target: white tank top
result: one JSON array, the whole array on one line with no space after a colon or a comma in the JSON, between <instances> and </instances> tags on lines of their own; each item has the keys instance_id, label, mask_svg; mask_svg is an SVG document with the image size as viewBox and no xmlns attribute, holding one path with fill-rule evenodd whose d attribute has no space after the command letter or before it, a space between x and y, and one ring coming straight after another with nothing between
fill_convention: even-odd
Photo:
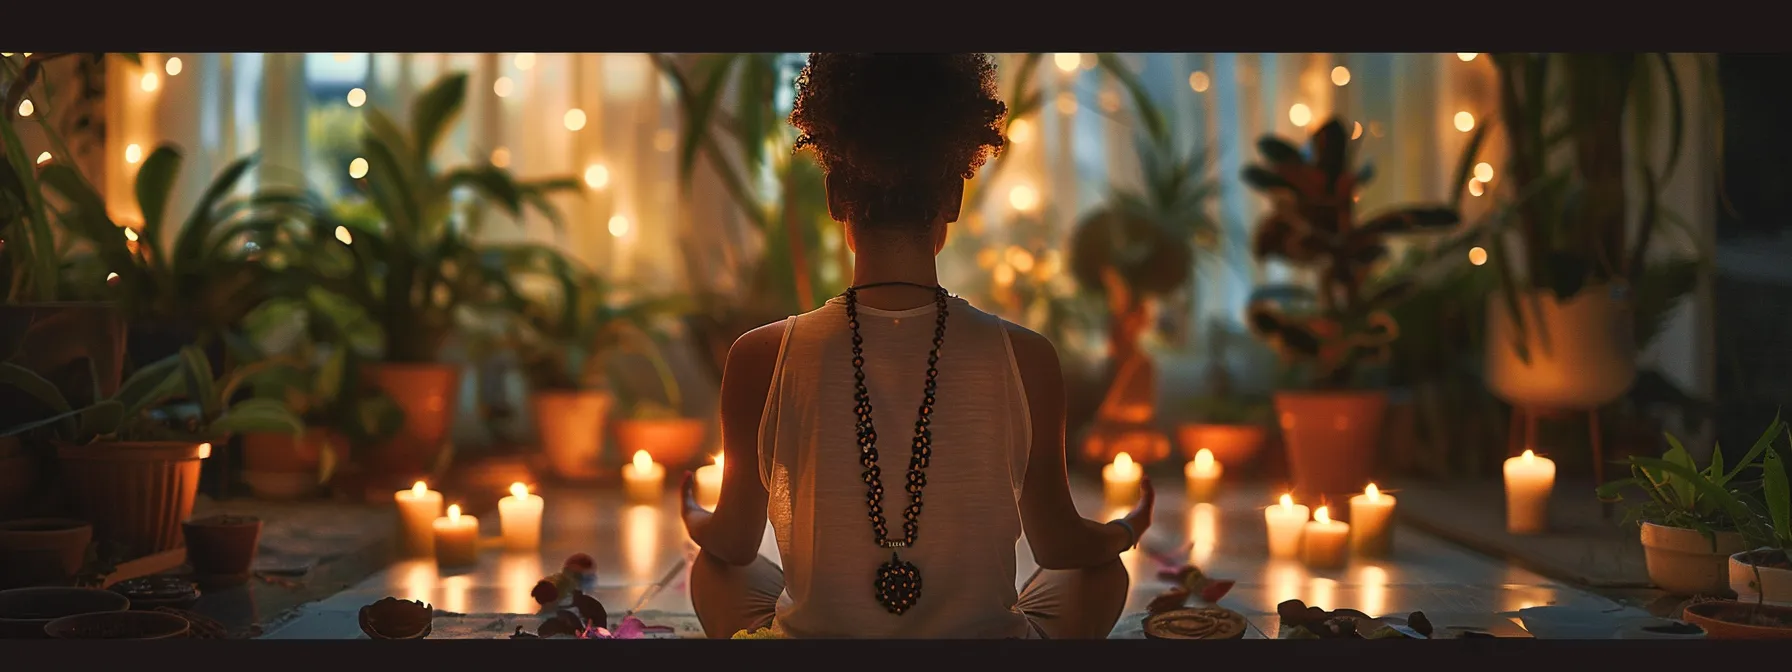
<instances>
[{"instance_id":1,"label":"white tank top","mask_svg":"<svg viewBox=\"0 0 1792 672\"><path fill-rule=\"evenodd\" d=\"M856 442L851 344L843 298L837 297L811 312L788 319L760 425L760 475L769 495L768 515L781 555L786 586L774 620L774 631L795 638L1024 638L1031 634L1027 619L1016 610L1016 547L1022 532L1019 501L1031 439L1028 407L1004 321L956 298L949 299L949 317L938 369L936 404L930 426L933 440L916 543L897 552L920 571L923 589L915 606L901 616L889 613L876 601L873 583L878 568L893 552L875 544ZM908 310L890 311L858 306L865 372L879 443L886 525L891 536L902 535L903 512L910 502L905 475L936 322L936 306L931 304Z\"/></svg>"}]
</instances>

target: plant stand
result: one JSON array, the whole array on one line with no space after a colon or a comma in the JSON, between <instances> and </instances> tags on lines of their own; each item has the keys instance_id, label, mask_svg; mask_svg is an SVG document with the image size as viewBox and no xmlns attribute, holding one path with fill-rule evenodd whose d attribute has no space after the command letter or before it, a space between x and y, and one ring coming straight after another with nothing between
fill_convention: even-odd
<instances>
[{"instance_id":1,"label":"plant stand","mask_svg":"<svg viewBox=\"0 0 1792 672\"><path fill-rule=\"evenodd\" d=\"M1540 421L1570 419L1575 415L1585 413L1587 420L1594 482L1596 486L1606 484L1602 425L1598 409L1553 409L1515 404L1512 409L1508 437L1508 456L1516 456L1526 449L1535 449L1537 431ZM1601 511L1603 518L1610 519L1614 510L1613 503L1601 502Z\"/></svg>"}]
</instances>

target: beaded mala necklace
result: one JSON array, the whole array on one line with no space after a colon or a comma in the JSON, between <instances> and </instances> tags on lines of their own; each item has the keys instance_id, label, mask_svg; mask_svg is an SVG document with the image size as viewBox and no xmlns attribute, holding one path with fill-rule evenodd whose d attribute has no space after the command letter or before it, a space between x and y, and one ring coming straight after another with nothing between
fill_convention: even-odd
<instances>
[{"instance_id":1,"label":"beaded mala necklace","mask_svg":"<svg viewBox=\"0 0 1792 672\"><path fill-rule=\"evenodd\" d=\"M849 287L843 294L852 343L858 443L863 480L868 487L869 518L877 546L892 549L891 560L879 567L874 583L876 600L892 614L902 615L919 599L922 583L918 567L900 558L898 549L912 546L916 541L922 504L921 494L926 482L924 471L931 457L931 434L929 426L935 400L940 350L943 344L948 314L948 293L941 287L904 282L882 282ZM883 490L878 463L877 436L871 416L872 408L863 370L864 360L857 310L857 292L862 289L893 285L907 285L935 291L937 318L933 346L928 358L923 400L918 410L906 479L906 489L912 501L904 511L903 535L899 538L890 539L882 506Z\"/></svg>"}]
</instances>

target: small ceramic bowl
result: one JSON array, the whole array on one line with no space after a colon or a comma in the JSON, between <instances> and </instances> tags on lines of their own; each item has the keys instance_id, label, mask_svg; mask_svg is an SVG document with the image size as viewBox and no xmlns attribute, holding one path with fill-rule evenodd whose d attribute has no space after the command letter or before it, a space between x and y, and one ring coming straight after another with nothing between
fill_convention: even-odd
<instances>
[{"instance_id":1,"label":"small ceramic bowl","mask_svg":"<svg viewBox=\"0 0 1792 672\"><path fill-rule=\"evenodd\" d=\"M1557 606L1523 608L1517 614L1526 630L1538 639L1612 639L1629 624L1638 621L1658 621L1644 612L1626 608L1605 609Z\"/></svg>"}]
</instances>

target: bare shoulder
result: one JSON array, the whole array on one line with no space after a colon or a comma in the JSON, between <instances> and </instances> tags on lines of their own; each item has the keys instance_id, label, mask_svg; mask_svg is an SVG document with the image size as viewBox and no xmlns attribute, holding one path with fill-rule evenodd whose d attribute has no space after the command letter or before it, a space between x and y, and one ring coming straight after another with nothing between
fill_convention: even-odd
<instances>
[{"instance_id":1,"label":"bare shoulder","mask_svg":"<svg viewBox=\"0 0 1792 672\"><path fill-rule=\"evenodd\" d=\"M740 336L729 349L728 366L756 364L762 362L768 366L775 360L782 341L785 330L786 320L780 320L753 329Z\"/></svg>"},{"instance_id":2,"label":"bare shoulder","mask_svg":"<svg viewBox=\"0 0 1792 672\"><path fill-rule=\"evenodd\" d=\"M1003 319L1002 323L1010 339L1017 365L1020 370L1024 382L1030 385L1050 384L1062 377L1060 361L1054 345L1048 338L1022 326Z\"/></svg>"}]
</instances>

